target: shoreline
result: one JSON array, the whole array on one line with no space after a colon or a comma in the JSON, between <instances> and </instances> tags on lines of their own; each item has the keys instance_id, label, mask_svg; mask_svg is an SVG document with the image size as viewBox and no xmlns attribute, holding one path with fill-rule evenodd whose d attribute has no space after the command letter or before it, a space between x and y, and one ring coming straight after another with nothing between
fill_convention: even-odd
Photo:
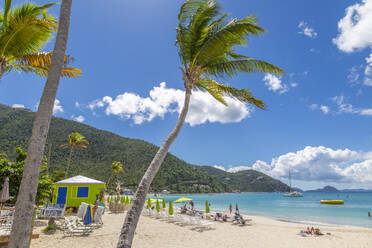
<instances>
[{"instance_id":1,"label":"shoreline","mask_svg":"<svg viewBox=\"0 0 372 248\"><path fill-rule=\"evenodd\" d=\"M300 231L306 229L307 225L281 221L262 216L244 215L245 218L250 218L253 220L245 225L232 224L231 222L211 221L212 225L207 229L201 229L191 224L184 224L153 216L149 216L142 214L138 224L132 248L151 248L155 247L170 248L196 247L211 248L224 248L247 247L265 248L275 247L276 248L311 248L315 247L320 248L366 248L372 247L372 230L367 228L334 226L320 226L321 232L325 234L321 236L309 236L305 237L298 235ZM107 247L105 248L116 247L119 235L126 213L118 214L105 213L103 216L104 225L87 236L63 237L63 233L59 231L52 235L45 235L41 231L44 227L39 226L35 229L35 233L40 233L40 238L32 241L31 248L65 248L63 247L76 248L80 247L83 243L85 248Z\"/></svg>"}]
</instances>

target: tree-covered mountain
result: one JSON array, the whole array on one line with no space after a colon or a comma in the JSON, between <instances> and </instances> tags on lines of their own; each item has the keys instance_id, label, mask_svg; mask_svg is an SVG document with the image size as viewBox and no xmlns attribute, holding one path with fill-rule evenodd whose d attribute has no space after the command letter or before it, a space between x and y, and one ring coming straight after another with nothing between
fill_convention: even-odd
<instances>
[{"instance_id":1,"label":"tree-covered mountain","mask_svg":"<svg viewBox=\"0 0 372 248\"><path fill-rule=\"evenodd\" d=\"M253 170L245 170L237 172L232 173L228 172L209 166L200 166L199 168L204 172L216 177L221 180L225 182L230 186L233 191L250 192L289 192L289 186L285 184L278 180L274 179L267 175L257 171Z\"/></svg>"},{"instance_id":2,"label":"tree-covered mountain","mask_svg":"<svg viewBox=\"0 0 372 248\"><path fill-rule=\"evenodd\" d=\"M86 149L74 149L69 176L80 175L91 177L103 181L107 181L111 174L111 163L118 160L124 164L124 171L113 177L109 186L112 190L117 179L126 187L135 189L159 147L142 140L121 137L110 132L97 129L81 123L53 116L45 150L45 154L49 159L49 171L65 170L70 149L61 149L61 145L67 143L68 135L74 132L79 132L90 142ZM256 171L229 173L207 166L203 167L192 165L168 153L163 165L152 183L151 191L159 191L165 189L171 192L186 192L190 193L207 192L229 192L233 190L248 191L286 191L288 186L261 173ZM26 109L12 108L0 104L0 153L6 153L11 158L15 156L15 148L19 146L26 150L31 132L35 113ZM227 181L226 177L232 179Z\"/></svg>"}]
</instances>

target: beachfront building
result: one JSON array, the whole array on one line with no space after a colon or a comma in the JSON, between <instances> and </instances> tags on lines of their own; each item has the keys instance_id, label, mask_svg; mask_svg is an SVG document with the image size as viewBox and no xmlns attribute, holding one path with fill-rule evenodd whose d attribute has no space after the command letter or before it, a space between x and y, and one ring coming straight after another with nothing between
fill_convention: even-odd
<instances>
[{"instance_id":1,"label":"beachfront building","mask_svg":"<svg viewBox=\"0 0 372 248\"><path fill-rule=\"evenodd\" d=\"M96 195L100 193L101 189L106 187L105 183L94 179L89 178L84 176L79 175L74 177L62 180L54 184L54 188L53 197L52 203L62 204L66 204L66 207L78 207L83 202L90 204L94 204L96 199Z\"/></svg>"}]
</instances>

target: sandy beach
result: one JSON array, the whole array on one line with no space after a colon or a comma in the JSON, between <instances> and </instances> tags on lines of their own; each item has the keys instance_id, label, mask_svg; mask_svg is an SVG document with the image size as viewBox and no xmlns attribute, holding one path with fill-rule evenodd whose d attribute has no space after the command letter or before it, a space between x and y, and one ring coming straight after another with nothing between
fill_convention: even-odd
<instances>
[{"instance_id":1,"label":"sandy beach","mask_svg":"<svg viewBox=\"0 0 372 248\"><path fill-rule=\"evenodd\" d=\"M245 216L253 219L250 224L243 226L230 223L226 223L213 221L212 227L208 230L195 228L194 226L177 223L171 223L167 220L143 215L140 219L133 244L133 248L151 248L155 247L170 248L198 247L207 248L225 248L246 247L265 248L269 247L282 248L301 247L305 248L309 247L326 248L334 247L341 248L368 248L372 247L372 229L354 227L332 226L320 226L321 232L327 235L319 236L313 236L303 237L298 235L299 231L306 228L304 224L285 222L264 217L256 216ZM84 248L103 247L107 248L116 246L120 229L124 220L125 214L114 214L106 213L103 217L104 225L88 236L84 236L64 237L62 232L58 231L52 235L45 235L41 231L44 227L38 226L34 232L40 233L40 238L32 241L31 247L36 248L65 248L86 247Z\"/></svg>"}]
</instances>

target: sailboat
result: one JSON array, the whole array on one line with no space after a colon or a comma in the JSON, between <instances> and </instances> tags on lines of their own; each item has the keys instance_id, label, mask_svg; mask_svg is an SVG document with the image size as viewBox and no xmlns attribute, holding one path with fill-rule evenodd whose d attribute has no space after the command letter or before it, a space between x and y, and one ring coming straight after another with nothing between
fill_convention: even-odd
<instances>
[{"instance_id":1,"label":"sailboat","mask_svg":"<svg viewBox=\"0 0 372 248\"><path fill-rule=\"evenodd\" d=\"M282 195L285 197L303 197L303 194L300 192L296 191L292 191L291 177L291 173L289 169L289 182L290 192Z\"/></svg>"}]
</instances>

